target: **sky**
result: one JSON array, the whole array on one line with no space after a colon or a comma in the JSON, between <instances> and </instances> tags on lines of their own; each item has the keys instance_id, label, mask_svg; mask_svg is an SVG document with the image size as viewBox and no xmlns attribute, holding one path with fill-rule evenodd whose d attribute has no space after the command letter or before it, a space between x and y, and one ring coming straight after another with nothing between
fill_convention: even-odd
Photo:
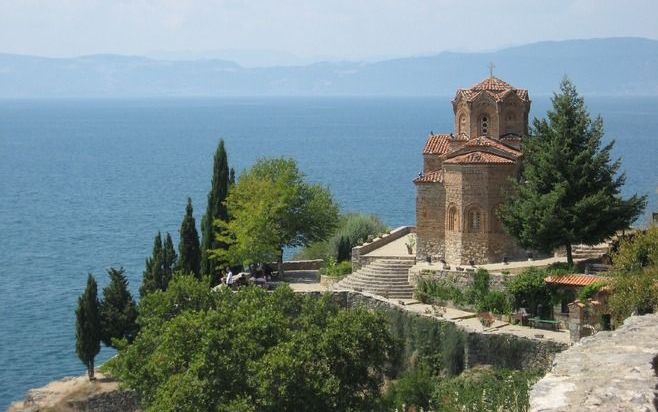
<instances>
[{"instance_id":1,"label":"sky","mask_svg":"<svg viewBox=\"0 0 658 412\"><path fill-rule=\"evenodd\" d=\"M444 51L483 51L546 40L630 36L658 39L658 0L325 0L126 0L0 0L0 52L58 57L105 53L179 58L218 57L231 54L248 58L259 54L262 60L272 59L291 63L324 60L372 60L428 54Z\"/></svg>"}]
</instances>

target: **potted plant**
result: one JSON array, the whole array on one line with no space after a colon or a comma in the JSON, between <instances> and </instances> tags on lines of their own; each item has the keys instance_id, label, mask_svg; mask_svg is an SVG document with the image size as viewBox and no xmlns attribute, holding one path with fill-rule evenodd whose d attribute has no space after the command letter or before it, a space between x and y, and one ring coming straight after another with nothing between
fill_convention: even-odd
<instances>
[{"instance_id":1,"label":"potted plant","mask_svg":"<svg viewBox=\"0 0 658 412\"><path fill-rule=\"evenodd\" d=\"M416 243L416 235L414 234L410 234L407 239L405 245L407 249L408 254L413 254L415 249Z\"/></svg>"}]
</instances>

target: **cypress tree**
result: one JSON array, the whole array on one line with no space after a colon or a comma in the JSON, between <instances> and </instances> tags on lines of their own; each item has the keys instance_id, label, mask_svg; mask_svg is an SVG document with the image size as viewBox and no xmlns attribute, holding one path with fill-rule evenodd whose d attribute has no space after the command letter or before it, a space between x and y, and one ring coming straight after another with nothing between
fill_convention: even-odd
<instances>
[{"instance_id":1,"label":"cypress tree","mask_svg":"<svg viewBox=\"0 0 658 412\"><path fill-rule=\"evenodd\" d=\"M173 241L170 234L167 232L163 247L163 263L161 281L159 288L162 290L166 290L170 281L173 277L173 273L175 266L176 268L177 256Z\"/></svg>"},{"instance_id":2,"label":"cypress tree","mask_svg":"<svg viewBox=\"0 0 658 412\"><path fill-rule=\"evenodd\" d=\"M103 297L99 308L101 327L101 340L107 346L115 347L112 344L112 338L123 339L132 342L136 335L138 330L136 321L137 317L137 308L132 296L128 289L128 282L123 268L117 269L111 268L106 271L110 278L110 282L103 290Z\"/></svg>"},{"instance_id":3,"label":"cypress tree","mask_svg":"<svg viewBox=\"0 0 658 412\"><path fill-rule=\"evenodd\" d=\"M579 96L574 85L565 77L560 86L560 93L556 93L552 99L552 108L547 114L548 119L535 120L533 124L533 136L524 143L524 154L522 175L509 200L499 211L499 217L510 234L516 237L522 246L548 252L560 246L565 247L569 264L573 264L572 245L580 243L597 244L618 231L626 228L639 216L646 204L646 196L633 196L626 200L621 197L620 190L625 180L624 173L619 174L620 160L611 161L610 156L614 141L602 146L603 124L601 117L592 120L586 108L583 98Z\"/></svg>"},{"instance_id":4,"label":"cypress tree","mask_svg":"<svg viewBox=\"0 0 658 412\"><path fill-rule=\"evenodd\" d=\"M181 224L180 231L179 253L177 269L187 274L193 274L200 279L200 270L201 256L199 238L193 213L192 199L188 197L186 212Z\"/></svg>"},{"instance_id":5,"label":"cypress tree","mask_svg":"<svg viewBox=\"0 0 658 412\"><path fill-rule=\"evenodd\" d=\"M217 265L212 264L209 254L209 250L214 249L224 249L227 247L216 240L215 220L228 221L228 215L225 200L228 193L230 174L228 164L227 156L223 139L221 139L215 152L213 166L213 173L206 211L202 219L201 226L202 237L201 242L201 273L205 275L210 275L213 280L218 277L215 268Z\"/></svg>"},{"instance_id":6,"label":"cypress tree","mask_svg":"<svg viewBox=\"0 0 658 412\"><path fill-rule=\"evenodd\" d=\"M140 296L142 297L156 290L166 290L168 285L172 278L177 259L177 257L171 236L168 232L163 243L160 231L155 237L152 255L146 259L145 270L143 273L143 280L140 289Z\"/></svg>"},{"instance_id":7,"label":"cypress tree","mask_svg":"<svg viewBox=\"0 0 658 412\"><path fill-rule=\"evenodd\" d=\"M163 245L160 232L158 232L154 240L152 255L146 259L143 275L142 285L140 287L140 296L142 297L160 288L162 281L163 249Z\"/></svg>"},{"instance_id":8,"label":"cypress tree","mask_svg":"<svg viewBox=\"0 0 658 412\"><path fill-rule=\"evenodd\" d=\"M76 311L76 351L79 358L87 368L88 376L90 380L94 380L94 364L95 356L100 352L101 330L101 326L99 314L99 305L97 295L97 284L92 274L89 273L85 290L78 300L78 305Z\"/></svg>"}]
</instances>

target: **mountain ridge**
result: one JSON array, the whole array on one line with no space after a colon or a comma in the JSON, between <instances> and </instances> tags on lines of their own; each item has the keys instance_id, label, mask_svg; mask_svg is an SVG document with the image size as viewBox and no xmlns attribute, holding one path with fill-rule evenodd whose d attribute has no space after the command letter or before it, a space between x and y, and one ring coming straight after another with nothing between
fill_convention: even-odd
<instances>
[{"instance_id":1,"label":"mountain ridge","mask_svg":"<svg viewBox=\"0 0 658 412\"><path fill-rule=\"evenodd\" d=\"M346 61L324 61L294 66L244 67L234 62L216 58L185 60L168 60L139 56L100 54L60 58L0 53L0 98L81 97L183 97L260 96L425 96L452 95L457 88L470 86L488 75L487 65L492 61L496 65L494 74L517 87L529 89L533 95L551 94L563 76L568 75L584 95L641 96L658 96L658 40L622 37L618 38L545 41L479 53L447 51L432 55L397 58L372 62Z\"/></svg>"}]
</instances>

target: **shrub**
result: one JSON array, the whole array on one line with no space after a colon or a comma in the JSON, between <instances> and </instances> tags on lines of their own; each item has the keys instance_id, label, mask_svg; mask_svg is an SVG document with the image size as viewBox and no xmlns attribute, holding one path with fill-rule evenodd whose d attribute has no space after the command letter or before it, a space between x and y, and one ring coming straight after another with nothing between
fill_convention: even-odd
<instances>
[{"instance_id":1,"label":"shrub","mask_svg":"<svg viewBox=\"0 0 658 412\"><path fill-rule=\"evenodd\" d=\"M346 275L352 272L352 265L350 261L337 262L334 257L328 257L325 261L324 267L320 269L320 273L322 276L337 277L341 277Z\"/></svg>"},{"instance_id":2,"label":"shrub","mask_svg":"<svg viewBox=\"0 0 658 412\"><path fill-rule=\"evenodd\" d=\"M586 286L580 291L580 293L578 297L581 302L585 302L589 299L594 297L602 287L606 285L607 283L603 281L598 281Z\"/></svg>"},{"instance_id":3,"label":"shrub","mask_svg":"<svg viewBox=\"0 0 658 412\"><path fill-rule=\"evenodd\" d=\"M403 405L410 410L418 410L422 408L426 410L429 406L437 381L432 375L428 369L423 367L413 368L403 373L399 380L391 384L383 396L383 404L381 409L387 411L398 410L402 410Z\"/></svg>"},{"instance_id":4,"label":"shrub","mask_svg":"<svg viewBox=\"0 0 658 412\"><path fill-rule=\"evenodd\" d=\"M507 284L507 291L512 297L512 305L514 309L525 307L532 313L537 313L537 306L542 305L545 309L549 309L552 300L551 291L544 279L547 275L545 270L534 268L528 268L519 274L511 278Z\"/></svg>"},{"instance_id":5,"label":"shrub","mask_svg":"<svg viewBox=\"0 0 658 412\"><path fill-rule=\"evenodd\" d=\"M480 302L477 307L479 311L484 311L491 312L495 314L507 314L511 313L512 309L509 295L503 292L499 291L489 291Z\"/></svg>"},{"instance_id":6,"label":"shrub","mask_svg":"<svg viewBox=\"0 0 658 412\"><path fill-rule=\"evenodd\" d=\"M437 386L430 403L430 409L445 412L484 412L491 411L524 412L529 409L529 389L536 382L540 375L533 371L516 371L503 369L477 368L464 373L456 378L441 380Z\"/></svg>"}]
</instances>

